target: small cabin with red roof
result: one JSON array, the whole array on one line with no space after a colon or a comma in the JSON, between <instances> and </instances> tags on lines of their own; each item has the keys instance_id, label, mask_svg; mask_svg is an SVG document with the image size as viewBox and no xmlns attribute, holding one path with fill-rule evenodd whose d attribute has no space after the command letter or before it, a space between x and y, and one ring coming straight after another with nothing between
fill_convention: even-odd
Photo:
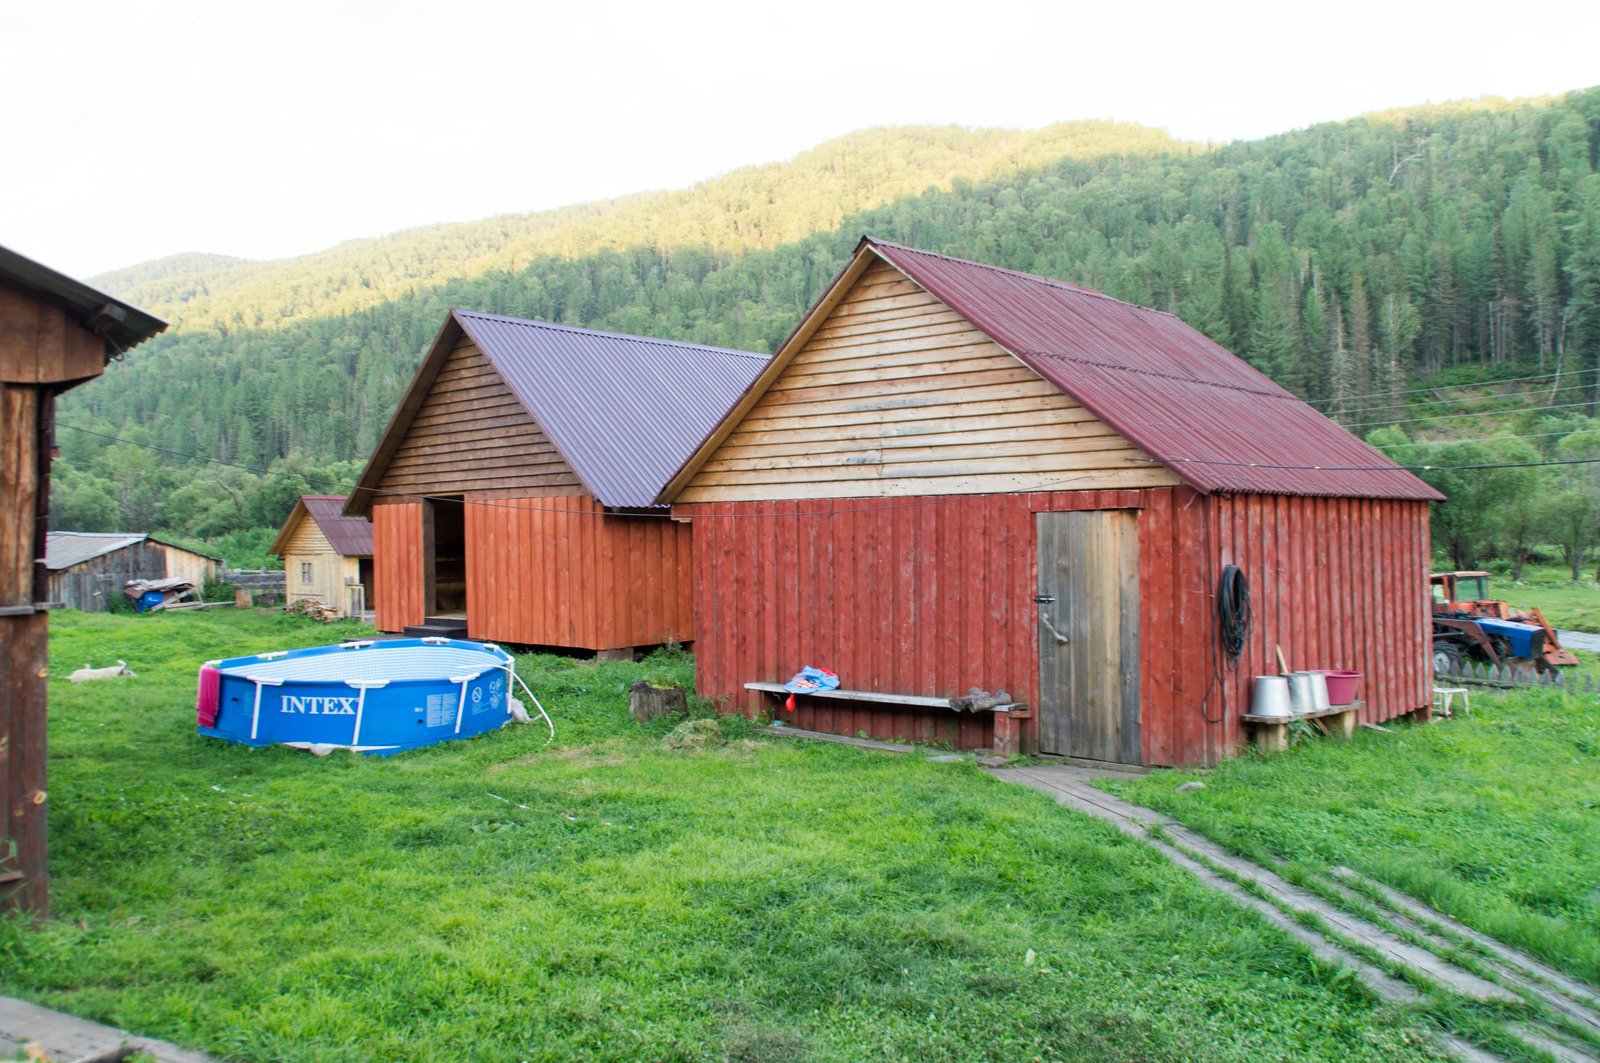
<instances>
[{"instance_id":1,"label":"small cabin with red roof","mask_svg":"<svg viewBox=\"0 0 1600 1063\"><path fill-rule=\"evenodd\" d=\"M1292 669L1337 668L1363 672L1359 720L1375 723L1430 705L1428 577L1430 487L1177 318L1062 282L867 239L748 391L657 498L693 522L698 693L818 731L973 748L1005 746L1087 762L1140 766L1214 763L1242 740L1254 675L1275 673L1278 646ZM1247 578L1253 619L1238 657L1229 653L1218 621L1217 588L1229 564ZM798 695L790 712L776 686L808 664L837 673L846 696ZM1026 707L998 712L957 711L973 687Z\"/></svg>"},{"instance_id":2,"label":"small cabin with red roof","mask_svg":"<svg viewBox=\"0 0 1600 1063\"><path fill-rule=\"evenodd\" d=\"M379 630L450 636L631 657L637 647L695 639L691 577L691 527L654 502L670 478L716 426L769 360L762 354L580 328L456 309L450 313L345 507L346 516L371 518L374 535L374 602Z\"/></svg>"},{"instance_id":3,"label":"small cabin with red roof","mask_svg":"<svg viewBox=\"0 0 1600 1063\"><path fill-rule=\"evenodd\" d=\"M284 563L286 604L291 607L302 599L314 599L341 617L363 618L373 595L373 539L371 522L363 517L347 517L341 514L348 497L329 495L301 495L268 552L280 557Z\"/></svg>"}]
</instances>

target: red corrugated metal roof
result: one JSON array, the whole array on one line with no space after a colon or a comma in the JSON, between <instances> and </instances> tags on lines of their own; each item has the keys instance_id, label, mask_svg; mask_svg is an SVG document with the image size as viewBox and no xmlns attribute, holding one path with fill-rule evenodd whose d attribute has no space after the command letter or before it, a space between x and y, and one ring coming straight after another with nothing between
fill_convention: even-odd
<instances>
[{"instance_id":1,"label":"red corrugated metal roof","mask_svg":"<svg viewBox=\"0 0 1600 1063\"><path fill-rule=\"evenodd\" d=\"M1179 318L1059 281L908 248L868 237L862 243L967 319L996 342L1191 485L1204 491L1433 500L1443 496ZM1269 468L1260 466L1307 466L1320 468ZM1361 471L1335 471L1348 466L1362 467Z\"/></svg>"},{"instance_id":2,"label":"red corrugated metal roof","mask_svg":"<svg viewBox=\"0 0 1600 1063\"><path fill-rule=\"evenodd\" d=\"M769 362L768 355L630 335L597 331L455 309L455 318L523 403L592 494L605 506L617 508L648 507Z\"/></svg>"},{"instance_id":3,"label":"red corrugated metal roof","mask_svg":"<svg viewBox=\"0 0 1600 1063\"><path fill-rule=\"evenodd\" d=\"M334 550L342 556L369 557L374 555L372 525L366 517L343 517L341 513L348 496L318 495L302 495L300 501Z\"/></svg>"}]
</instances>

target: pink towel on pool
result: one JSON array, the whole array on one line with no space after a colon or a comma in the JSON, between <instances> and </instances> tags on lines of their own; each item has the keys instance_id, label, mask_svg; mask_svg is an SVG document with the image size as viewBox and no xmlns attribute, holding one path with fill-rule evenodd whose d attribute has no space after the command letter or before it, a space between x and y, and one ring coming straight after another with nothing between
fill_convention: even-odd
<instances>
[{"instance_id":1,"label":"pink towel on pool","mask_svg":"<svg viewBox=\"0 0 1600 1063\"><path fill-rule=\"evenodd\" d=\"M214 727L220 706L220 670L203 666L199 670L196 710L198 725L202 727Z\"/></svg>"}]
</instances>

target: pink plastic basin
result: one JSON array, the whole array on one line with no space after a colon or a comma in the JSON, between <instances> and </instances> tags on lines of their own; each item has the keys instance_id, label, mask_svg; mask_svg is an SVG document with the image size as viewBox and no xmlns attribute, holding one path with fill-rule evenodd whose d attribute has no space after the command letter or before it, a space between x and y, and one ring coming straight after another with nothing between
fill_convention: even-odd
<instances>
[{"instance_id":1,"label":"pink plastic basin","mask_svg":"<svg viewBox=\"0 0 1600 1063\"><path fill-rule=\"evenodd\" d=\"M1355 700L1356 685L1364 673L1352 671L1323 669L1312 669L1326 676L1330 705L1347 705Z\"/></svg>"}]
</instances>

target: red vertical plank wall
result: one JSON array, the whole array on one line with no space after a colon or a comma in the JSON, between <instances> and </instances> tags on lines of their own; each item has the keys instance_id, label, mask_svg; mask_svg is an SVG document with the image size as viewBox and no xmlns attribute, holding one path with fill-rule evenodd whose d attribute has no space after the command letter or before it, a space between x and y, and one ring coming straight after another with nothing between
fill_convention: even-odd
<instances>
[{"instance_id":1,"label":"red vertical plank wall","mask_svg":"<svg viewBox=\"0 0 1600 1063\"><path fill-rule=\"evenodd\" d=\"M1244 495L1207 497L1182 488L903 499L848 499L706 504L678 508L694 520L694 596L698 693L750 711L762 702L742 688L746 681L784 681L806 663L837 671L846 689L956 697L972 686L1007 690L1037 705L1036 556L1034 513L1054 510L1139 509L1142 732L1147 764L1215 763L1245 739L1237 717L1248 708L1252 676L1276 671L1273 647L1281 645L1292 667L1350 668L1365 673L1363 722L1378 722L1428 705L1427 504L1420 502ZM988 716L903 711L887 706L802 701L792 723L828 732L979 747L993 738ZM1229 563L1240 565L1250 583L1255 620L1244 654L1232 670L1215 647L1215 586Z\"/></svg>"},{"instance_id":2,"label":"red vertical plank wall","mask_svg":"<svg viewBox=\"0 0 1600 1063\"><path fill-rule=\"evenodd\" d=\"M426 604L423 600L425 585L423 540L423 502L376 504L371 511L374 541L374 556L375 626L381 631L398 632L405 627L424 623Z\"/></svg>"},{"instance_id":3,"label":"red vertical plank wall","mask_svg":"<svg viewBox=\"0 0 1600 1063\"><path fill-rule=\"evenodd\" d=\"M591 495L528 498L468 499L465 509L468 574L468 637L523 644L593 649L621 648L663 642L668 634L682 641L693 640L691 525L662 517L607 514Z\"/></svg>"}]
</instances>

